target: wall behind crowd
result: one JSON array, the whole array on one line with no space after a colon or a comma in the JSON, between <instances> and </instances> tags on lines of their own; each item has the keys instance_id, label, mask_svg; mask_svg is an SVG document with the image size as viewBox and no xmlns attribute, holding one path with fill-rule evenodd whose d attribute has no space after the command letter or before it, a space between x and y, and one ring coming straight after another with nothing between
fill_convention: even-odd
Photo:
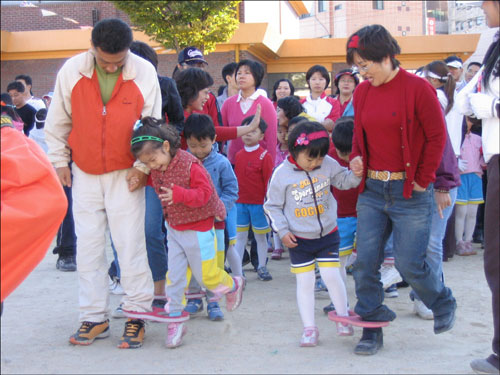
<instances>
[{"instance_id":1,"label":"wall behind crowd","mask_svg":"<svg viewBox=\"0 0 500 375\"><path fill-rule=\"evenodd\" d=\"M33 2L37 7L20 7L19 4L9 6L7 2L2 2L1 11L1 30L13 32L23 31L77 29L84 27L92 27L96 21L106 18L119 18L130 24L128 16L123 12L115 8L113 3L106 1L86 1L82 2L51 2L43 3ZM1 62L1 91L5 91L8 84L19 74L29 74L33 80L33 92L36 97L40 97L54 89L57 72L67 59L37 59L35 60L14 60ZM219 86L224 84L221 74L222 67L230 62L235 61L235 51L230 52L210 53L205 58L209 64L207 70L214 79L214 84L211 89L215 94ZM177 54L164 54L159 56L159 64L158 71L160 75L171 77L177 61ZM256 60L263 64L266 72L268 66L251 54L245 51L240 51L240 60L245 59ZM272 88L273 82L269 86L267 73L262 82L263 89Z\"/></svg>"}]
</instances>

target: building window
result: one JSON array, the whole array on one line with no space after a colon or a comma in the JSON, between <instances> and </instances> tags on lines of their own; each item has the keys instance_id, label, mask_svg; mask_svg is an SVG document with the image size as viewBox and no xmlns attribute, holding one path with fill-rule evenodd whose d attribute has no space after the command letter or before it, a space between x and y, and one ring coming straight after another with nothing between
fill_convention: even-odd
<instances>
[{"instance_id":1,"label":"building window","mask_svg":"<svg viewBox=\"0 0 500 375\"><path fill-rule=\"evenodd\" d=\"M325 5L326 1L324 0L319 0L318 3L318 12L325 12L326 10L326 3Z\"/></svg>"},{"instance_id":2,"label":"building window","mask_svg":"<svg viewBox=\"0 0 500 375\"><path fill-rule=\"evenodd\" d=\"M410 31L410 27L408 25L406 28L406 31Z\"/></svg>"},{"instance_id":3,"label":"building window","mask_svg":"<svg viewBox=\"0 0 500 375\"><path fill-rule=\"evenodd\" d=\"M398 6L397 9L399 12L402 11L402 7L400 6Z\"/></svg>"},{"instance_id":4,"label":"building window","mask_svg":"<svg viewBox=\"0 0 500 375\"><path fill-rule=\"evenodd\" d=\"M337 4L339 5L335 5L334 10L341 10L342 8L342 4Z\"/></svg>"},{"instance_id":5,"label":"building window","mask_svg":"<svg viewBox=\"0 0 500 375\"><path fill-rule=\"evenodd\" d=\"M402 31L402 26L398 26L398 31Z\"/></svg>"},{"instance_id":6,"label":"building window","mask_svg":"<svg viewBox=\"0 0 500 375\"><path fill-rule=\"evenodd\" d=\"M383 0L376 0L374 1L373 2L373 9L378 10L383 10L384 8Z\"/></svg>"}]
</instances>

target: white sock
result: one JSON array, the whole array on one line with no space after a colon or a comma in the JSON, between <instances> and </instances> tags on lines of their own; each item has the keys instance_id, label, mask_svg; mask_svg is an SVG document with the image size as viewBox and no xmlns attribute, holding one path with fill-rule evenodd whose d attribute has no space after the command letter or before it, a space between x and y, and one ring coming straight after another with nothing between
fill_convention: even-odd
<instances>
[{"instance_id":1,"label":"white sock","mask_svg":"<svg viewBox=\"0 0 500 375\"><path fill-rule=\"evenodd\" d=\"M259 264L258 268L262 267L266 265L267 255L267 241L266 234L258 234L254 232L254 236L256 241L257 247L258 258Z\"/></svg>"},{"instance_id":2,"label":"white sock","mask_svg":"<svg viewBox=\"0 0 500 375\"><path fill-rule=\"evenodd\" d=\"M467 211L465 219L465 228L464 241L469 242L471 242L476 223L476 219L478 208L479 205L475 204L469 204L465 207L467 207Z\"/></svg>"},{"instance_id":3,"label":"white sock","mask_svg":"<svg viewBox=\"0 0 500 375\"><path fill-rule=\"evenodd\" d=\"M240 258L243 259L243 257L247 242L248 238L248 231L244 231L242 232L237 232L236 242L235 247L235 249Z\"/></svg>"},{"instance_id":4,"label":"white sock","mask_svg":"<svg viewBox=\"0 0 500 375\"><path fill-rule=\"evenodd\" d=\"M314 271L307 271L309 272L299 273L296 274L297 288L297 302L300 314L302 321L304 327L311 327L315 326L314 311L315 304L314 289L315 278Z\"/></svg>"},{"instance_id":5,"label":"white sock","mask_svg":"<svg viewBox=\"0 0 500 375\"><path fill-rule=\"evenodd\" d=\"M232 272L233 276L242 276L242 259L235 248L235 245L229 245L226 256L227 261Z\"/></svg>"},{"instance_id":6,"label":"white sock","mask_svg":"<svg viewBox=\"0 0 500 375\"><path fill-rule=\"evenodd\" d=\"M455 207L455 232L456 242L464 240L463 239L464 232L466 213L467 215L467 205L462 205L456 204Z\"/></svg>"},{"instance_id":7,"label":"white sock","mask_svg":"<svg viewBox=\"0 0 500 375\"><path fill-rule=\"evenodd\" d=\"M319 267L320 273L323 280L328 288L328 292L332 301L334 305L338 316L348 316L347 305L347 295L344 282L343 282L339 267Z\"/></svg>"}]
</instances>

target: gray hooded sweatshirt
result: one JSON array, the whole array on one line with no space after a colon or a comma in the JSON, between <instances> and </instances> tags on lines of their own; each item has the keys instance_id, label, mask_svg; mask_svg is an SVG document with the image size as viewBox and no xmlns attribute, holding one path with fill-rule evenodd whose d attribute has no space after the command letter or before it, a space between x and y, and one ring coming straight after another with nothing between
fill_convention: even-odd
<instances>
[{"instance_id":1,"label":"gray hooded sweatshirt","mask_svg":"<svg viewBox=\"0 0 500 375\"><path fill-rule=\"evenodd\" d=\"M270 219L272 229L282 238L286 233L290 232L296 236L307 239L315 239L325 236L334 230L337 225L337 203L330 189L331 185L341 190L346 190L358 186L361 180L345 167L340 166L338 162L327 155L320 167L310 172L305 172L287 159L274 170L269 183L263 210Z\"/></svg>"}]
</instances>

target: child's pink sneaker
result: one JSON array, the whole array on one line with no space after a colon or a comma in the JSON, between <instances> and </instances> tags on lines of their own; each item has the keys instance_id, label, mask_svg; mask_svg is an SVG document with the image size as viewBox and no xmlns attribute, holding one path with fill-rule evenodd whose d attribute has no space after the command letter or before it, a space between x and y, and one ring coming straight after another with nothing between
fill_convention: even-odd
<instances>
[{"instance_id":1,"label":"child's pink sneaker","mask_svg":"<svg viewBox=\"0 0 500 375\"><path fill-rule=\"evenodd\" d=\"M175 348L181 345L183 336L187 333L187 328L184 323L171 323L167 325L167 335L166 344L167 348Z\"/></svg>"},{"instance_id":2,"label":"child's pink sneaker","mask_svg":"<svg viewBox=\"0 0 500 375\"><path fill-rule=\"evenodd\" d=\"M336 322L337 330L337 334L340 336L351 336L355 333L354 332L352 325L349 324L345 324L340 322Z\"/></svg>"},{"instance_id":3,"label":"child's pink sneaker","mask_svg":"<svg viewBox=\"0 0 500 375\"><path fill-rule=\"evenodd\" d=\"M313 347L317 345L318 344L319 332L318 328L316 326L312 327L305 327L300 341L300 346L303 347Z\"/></svg>"},{"instance_id":4,"label":"child's pink sneaker","mask_svg":"<svg viewBox=\"0 0 500 375\"><path fill-rule=\"evenodd\" d=\"M276 260L281 260L282 258L282 254L284 251L284 250L280 248L276 248L272 253L271 259Z\"/></svg>"},{"instance_id":5,"label":"child's pink sneaker","mask_svg":"<svg viewBox=\"0 0 500 375\"><path fill-rule=\"evenodd\" d=\"M235 290L226 294L226 310L228 311L232 311L239 307L240 303L241 304L244 285L244 281L242 277L236 276L232 278L235 284Z\"/></svg>"}]
</instances>

